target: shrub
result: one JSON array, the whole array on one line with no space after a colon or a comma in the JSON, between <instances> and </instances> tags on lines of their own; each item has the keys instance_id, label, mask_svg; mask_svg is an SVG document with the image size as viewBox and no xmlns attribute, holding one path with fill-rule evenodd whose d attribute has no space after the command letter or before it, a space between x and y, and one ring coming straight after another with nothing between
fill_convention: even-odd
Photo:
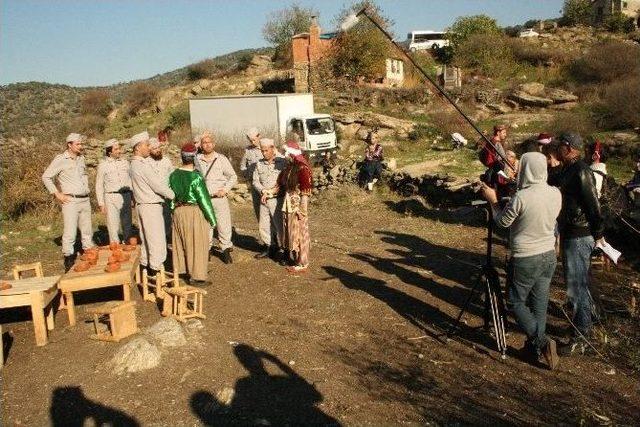
<instances>
[{"instance_id":1,"label":"shrub","mask_svg":"<svg viewBox=\"0 0 640 427\"><path fill-rule=\"evenodd\" d=\"M107 123L107 119L101 116L90 114L86 115L83 115L72 120L70 125L74 132L78 132L88 136L93 137L98 135L102 133L106 127Z\"/></svg>"},{"instance_id":2,"label":"shrub","mask_svg":"<svg viewBox=\"0 0 640 427\"><path fill-rule=\"evenodd\" d=\"M111 102L111 97L108 91L100 89L88 90L83 96L80 103L80 110L82 114L89 115L93 115L105 117L110 113L112 107Z\"/></svg>"},{"instance_id":3,"label":"shrub","mask_svg":"<svg viewBox=\"0 0 640 427\"><path fill-rule=\"evenodd\" d=\"M215 61L211 59L207 59L197 63L189 65L187 68L187 78L193 81L202 79L210 77L214 74L217 69Z\"/></svg>"},{"instance_id":4,"label":"shrub","mask_svg":"<svg viewBox=\"0 0 640 427\"><path fill-rule=\"evenodd\" d=\"M254 56L248 53L244 53L238 60L236 67L238 71L239 70L242 71L247 69L251 63L253 57Z\"/></svg>"},{"instance_id":5,"label":"shrub","mask_svg":"<svg viewBox=\"0 0 640 427\"><path fill-rule=\"evenodd\" d=\"M590 135L596 131L596 127L594 122L594 118L590 115L589 111L582 109L571 111L558 114L548 127L548 131L555 135L565 132L572 132L577 133L583 136Z\"/></svg>"},{"instance_id":6,"label":"shrub","mask_svg":"<svg viewBox=\"0 0 640 427\"><path fill-rule=\"evenodd\" d=\"M458 46L455 51L454 63L460 67L476 70L489 77L496 77L513 75L516 71L517 64L516 64L513 52L506 36L498 33L490 33L488 34L476 34L471 36Z\"/></svg>"},{"instance_id":7,"label":"shrub","mask_svg":"<svg viewBox=\"0 0 640 427\"><path fill-rule=\"evenodd\" d=\"M388 43L380 31L374 28L367 28L340 33L334 44L331 56L334 74L338 76L343 76L354 80L359 77L363 77L367 79L374 79L379 78L385 75L386 69L385 61L388 56L389 50Z\"/></svg>"},{"instance_id":8,"label":"shrub","mask_svg":"<svg viewBox=\"0 0 640 427\"><path fill-rule=\"evenodd\" d=\"M624 77L640 73L640 47L631 44L615 41L608 41L592 47L585 56L577 59L570 64L569 72L572 77L579 82L584 83L609 83Z\"/></svg>"},{"instance_id":9,"label":"shrub","mask_svg":"<svg viewBox=\"0 0 640 427\"><path fill-rule=\"evenodd\" d=\"M276 77L268 79L262 80L258 88L258 92L265 94L278 93L295 93L295 83L294 79L286 77Z\"/></svg>"},{"instance_id":10,"label":"shrub","mask_svg":"<svg viewBox=\"0 0 640 427\"><path fill-rule=\"evenodd\" d=\"M449 30L449 34L451 42L455 49L472 36L482 34L497 34L501 32L496 20L486 15L475 15L457 18Z\"/></svg>"},{"instance_id":11,"label":"shrub","mask_svg":"<svg viewBox=\"0 0 640 427\"><path fill-rule=\"evenodd\" d=\"M552 50L543 48L541 46L519 39L510 40L510 46L517 61L524 62L536 66L542 65L551 60L554 56Z\"/></svg>"},{"instance_id":12,"label":"shrub","mask_svg":"<svg viewBox=\"0 0 640 427\"><path fill-rule=\"evenodd\" d=\"M158 89L154 86L148 83L142 82L134 83L130 88L128 88L125 94L125 101L128 107L128 114L131 116L135 116L143 109L151 107L156 101L158 93Z\"/></svg>"},{"instance_id":13,"label":"shrub","mask_svg":"<svg viewBox=\"0 0 640 427\"><path fill-rule=\"evenodd\" d=\"M617 12L609 16L606 20L604 24L607 30L615 33L630 33L634 32L636 28L635 26L634 19L625 15L621 12Z\"/></svg>"},{"instance_id":14,"label":"shrub","mask_svg":"<svg viewBox=\"0 0 640 427\"><path fill-rule=\"evenodd\" d=\"M608 85L605 90L601 101L595 105L594 109L597 120L600 125L606 129L617 129L634 128L640 126L640 76L637 75L623 80L617 81Z\"/></svg>"},{"instance_id":15,"label":"shrub","mask_svg":"<svg viewBox=\"0 0 640 427\"><path fill-rule=\"evenodd\" d=\"M16 158L14 162L7 168L2 168L1 197L2 214L10 218L15 219L28 212L38 209L46 209L51 211L56 207L52 197L45 191L42 185L41 176L51 158L50 156L36 155L36 156Z\"/></svg>"},{"instance_id":16,"label":"shrub","mask_svg":"<svg viewBox=\"0 0 640 427\"><path fill-rule=\"evenodd\" d=\"M169 117L166 125L173 129L177 129L188 124L190 121L190 114L187 102L180 104L169 111Z\"/></svg>"},{"instance_id":17,"label":"shrub","mask_svg":"<svg viewBox=\"0 0 640 427\"><path fill-rule=\"evenodd\" d=\"M412 141L418 141L428 139L426 138L431 138L437 134L437 132L432 125L428 125L423 123L418 123L414 128L408 135L408 138Z\"/></svg>"}]
</instances>

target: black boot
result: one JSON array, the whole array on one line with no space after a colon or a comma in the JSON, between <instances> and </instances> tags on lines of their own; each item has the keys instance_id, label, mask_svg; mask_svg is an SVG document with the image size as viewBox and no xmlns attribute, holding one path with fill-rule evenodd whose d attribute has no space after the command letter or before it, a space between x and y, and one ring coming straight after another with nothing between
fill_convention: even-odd
<instances>
[{"instance_id":1,"label":"black boot","mask_svg":"<svg viewBox=\"0 0 640 427\"><path fill-rule=\"evenodd\" d=\"M271 245L268 250L268 254L269 258L275 261L278 261L278 257L280 250L281 249L277 246L279 245Z\"/></svg>"},{"instance_id":2,"label":"black boot","mask_svg":"<svg viewBox=\"0 0 640 427\"><path fill-rule=\"evenodd\" d=\"M231 264L233 261L230 254L231 250L229 247L222 252L222 261L226 264Z\"/></svg>"},{"instance_id":3,"label":"black boot","mask_svg":"<svg viewBox=\"0 0 640 427\"><path fill-rule=\"evenodd\" d=\"M255 255L256 260L257 259L260 259L265 258L270 255L270 249L268 246L264 245L261 248L259 253Z\"/></svg>"},{"instance_id":4,"label":"black boot","mask_svg":"<svg viewBox=\"0 0 640 427\"><path fill-rule=\"evenodd\" d=\"M147 277L151 277L155 278L157 275L158 274L158 270L153 269L149 267L146 268L147 272Z\"/></svg>"},{"instance_id":5,"label":"black boot","mask_svg":"<svg viewBox=\"0 0 640 427\"><path fill-rule=\"evenodd\" d=\"M74 264L76 259L76 255L74 253L73 255L69 255L64 257L64 269L65 273L69 271L72 267Z\"/></svg>"},{"instance_id":6,"label":"black boot","mask_svg":"<svg viewBox=\"0 0 640 427\"><path fill-rule=\"evenodd\" d=\"M288 250L284 250L280 259L279 262L280 265L285 266L290 265L291 261L290 256L290 251Z\"/></svg>"}]
</instances>

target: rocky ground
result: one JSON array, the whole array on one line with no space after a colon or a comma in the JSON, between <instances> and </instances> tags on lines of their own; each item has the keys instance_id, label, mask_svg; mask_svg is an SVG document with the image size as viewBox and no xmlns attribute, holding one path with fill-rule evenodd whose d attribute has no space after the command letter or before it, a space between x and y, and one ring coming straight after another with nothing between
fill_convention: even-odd
<instances>
[{"instance_id":1,"label":"rocky ground","mask_svg":"<svg viewBox=\"0 0 640 427\"><path fill-rule=\"evenodd\" d=\"M423 206L420 211L406 209L406 202L383 190L371 195L349 186L321 192L311 206L312 266L309 273L293 277L271 261L252 258L257 248L255 222L249 203L234 203L235 240L234 265L226 266L214 257L209 265L214 283L205 299L206 320L183 326L161 322L158 308L136 295L138 324L142 331L117 345L88 339L91 329L87 309L101 301L120 298L119 291L79 294L78 325L69 328L65 312L59 312L49 345L36 348L28 313L18 310L2 310L7 363L2 372L2 419L4 425L203 425L246 424L262 425L303 424L385 425L464 424L609 424L632 425L640 423L639 372L625 359L614 357L618 349L612 342L639 325L623 313L629 294L627 288L639 275L624 265L612 277L597 273L595 293L607 295L606 308L619 312L602 327L610 333L609 345L595 343L607 359L592 355L564 359L555 373L527 364L517 355L524 338L509 318L509 358L501 360L490 337L479 326L482 303L474 301L458 336L448 343L443 336L466 298L483 257L485 233L478 211L462 217ZM18 261L42 260L47 274L60 272L61 262L55 238L59 236L59 220L52 216L50 228L40 218L4 224L3 272ZM559 309L565 295L558 276L553 285L549 332L557 337L565 335L569 328ZM149 352L157 366L137 372L119 372L124 351L130 346ZM495 256L497 264L502 265L504 249L499 243Z\"/></svg>"}]
</instances>

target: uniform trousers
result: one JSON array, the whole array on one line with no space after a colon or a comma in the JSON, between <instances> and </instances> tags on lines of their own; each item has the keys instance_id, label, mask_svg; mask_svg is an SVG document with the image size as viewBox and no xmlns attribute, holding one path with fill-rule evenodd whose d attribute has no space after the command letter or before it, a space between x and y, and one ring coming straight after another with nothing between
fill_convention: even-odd
<instances>
[{"instance_id":1,"label":"uniform trousers","mask_svg":"<svg viewBox=\"0 0 640 427\"><path fill-rule=\"evenodd\" d=\"M83 250L94 246L92 238L91 205L88 197L84 198L70 198L70 200L62 205L63 224L62 245L62 251L64 256L69 256L75 254L74 245L76 240L78 228L80 231Z\"/></svg>"},{"instance_id":2,"label":"uniform trousers","mask_svg":"<svg viewBox=\"0 0 640 427\"><path fill-rule=\"evenodd\" d=\"M125 242L131 235L132 225L131 202L132 197L130 192L126 192L124 193L106 193L104 196L104 200L106 212L106 219L109 238L110 242L120 242L119 235L119 231L122 226L123 236Z\"/></svg>"},{"instance_id":3,"label":"uniform trousers","mask_svg":"<svg viewBox=\"0 0 640 427\"><path fill-rule=\"evenodd\" d=\"M261 240L265 246L269 246L277 244L282 246L282 242L281 238L282 234L282 212L283 198L271 198L266 200L266 204L260 204L259 209L259 232Z\"/></svg>"},{"instance_id":4,"label":"uniform trousers","mask_svg":"<svg viewBox=\"0 0 640 427\"><path fill-rule=\"evenodd\" d=\"M176 207L173 214L172 233L172 246L174 271L180 274L188 273L192 280L207 280L208 270L207 268L209 249L209 240L208 238L210 227L198 205L190 205Z\"/></svg>"},{"instance_id":5,"label":"uniform trousers","mask_svg":"<svg viewBox=\"0 0 640 427\"><path fill-rule=\"evenodd\" d=\"M167 251L163 213L163 205L159 203L151 204L137 204L137 210L138 214L141 243L142 243L140 264L145 267L149 267L155 270L160 270L167 256Z\"/></svg>"},{"instance_id":6,"label":"uniform trousers","mask_svg":"<svg viewBox=\"0 0 640 427\"><path fill-rule=\"evenodd\" d=\"M211 199L216 217L217 224L216 225L216 229L218 233L218 239L220 243L221 250L225 250L233 247L233 244L231 240L232 236L232 226L229 202L227 197L215 197ZM210 229L210 244L212 244L213 238L213 229Z\"/></svg>"},{"instance_id":7,"label":"uniform trousers","mask_svg":"<svg viewBox=\"0 0 640 427\"><path fill-rule=\"evenodd\" d=\"M260 218L260 211L262 203L261 202L261 193L258 191L252 188L251 191L252 201L254 212L256 216L256 220Z\"/></svg>"}]
</instances>

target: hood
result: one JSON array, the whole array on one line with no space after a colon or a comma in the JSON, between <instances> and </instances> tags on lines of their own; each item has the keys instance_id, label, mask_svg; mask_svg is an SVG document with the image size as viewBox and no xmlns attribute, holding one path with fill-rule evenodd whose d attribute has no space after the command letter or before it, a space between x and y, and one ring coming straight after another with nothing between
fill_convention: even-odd
<instances>
[{"instance_id":1,"label":"hood","mask_svg":"<svg viewBox=\"0 0 640 427\"><path fill-rule=\"evenodd\" d=\"M547 163L546 158L542 153L536 152L532 152L526 153L521 157L519 164L518 179L518 188L523 189L535 184L546 183L547 179Z\"/></svg>"}]
</instances>

